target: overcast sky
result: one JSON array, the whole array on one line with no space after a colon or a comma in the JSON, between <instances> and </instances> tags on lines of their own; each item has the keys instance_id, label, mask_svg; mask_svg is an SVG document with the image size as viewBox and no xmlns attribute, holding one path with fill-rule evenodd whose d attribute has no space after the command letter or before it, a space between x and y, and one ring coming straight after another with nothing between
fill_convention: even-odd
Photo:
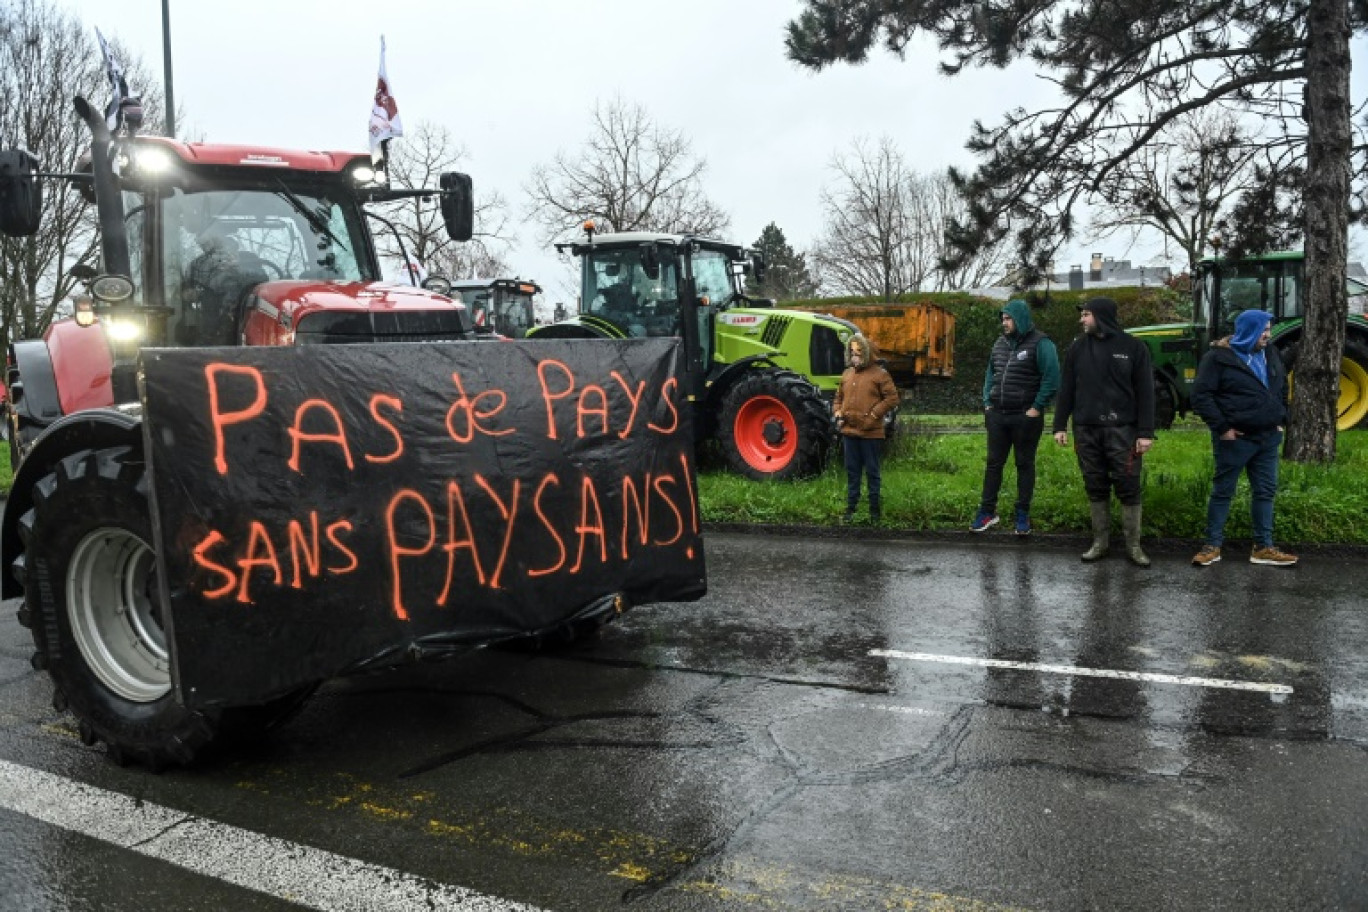
<instances>
[{"instance_id":1,"label":"overcast sky","mask_svg":"<svg viewBox=\"0 0 1368 912\"><path fill-rule=\"evenodd\" d=\"M925 173L975 162L962 147L976 118L995 125L1004 111L1019 105L1032 109L1054 98L1050 87L1025 66L967 72L951 79L937 75L935 47L927 44L903 61L883 52L861 67L837 66L816 74L801 70L783 55L784 25L803 8L799 0L694 0L680 5L653 0L480 0L354 4L308 0L170 0L175 99L185 118L178 130L206 141L292 148L364 150L382 33L386 38L388 75L406 126L426 120L446 126L468 153L462 164L480 188L496 189L507 199L520 244L504 257L520 275L541 281L553 300L572 300L568 270L535 243L536 228L523 222L526 182L534 166L585 141L592 105L618 97L644 106L661 125L682 131L706 162L705 192L731 215L733 241L750 244L772 220L801 251L821 233L820 189L831 181L830 158L857 137L890 135L912 168ZM151 72L162 73L161 1L157 0L58 0L87 22L139 54ZM1059 268L1084 263L1092 250L1142 263L1165 262L1163 248L1153 241L1128 250L1123 237L1101 242L1081 235L1059 255Z\"/></svg>"}]
</instances>

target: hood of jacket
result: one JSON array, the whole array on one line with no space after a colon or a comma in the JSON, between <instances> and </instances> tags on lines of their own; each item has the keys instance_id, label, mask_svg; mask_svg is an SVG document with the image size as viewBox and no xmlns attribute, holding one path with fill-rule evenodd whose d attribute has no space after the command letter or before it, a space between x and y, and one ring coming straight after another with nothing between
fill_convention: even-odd
<instances>
[{"instance_id":1,"label":"hood of jacket","mask_svg":"<svg viewBox=\"0 0 1368 912\"><path fill-rule=\"evenodd\" d=\"M1097 297L1078 307L1079 311L1087 311L1091 312L1103 336L1118 334L1123 331L1119 321L1117 306L1116 302L1112 299L1104 297Z\"/></svg>"},{"instance_id":2,"label":"hood of jacket","mask_svg":"<svg viewBox=\"0 0 1368 912\"><path fill-rule=\"evenodd\" d=\"M857 333L848 340L846 347L846 366L862 370L871 366L873 362L872 346L866 337L862 333ZM863 363L857 366L851 363L850 356L851 347L857 348Z\"/></svg>"},{"instance_id":3,"label":"hood of jacket","mask_svg":"<svg viewBox=\"0 0 1368 912\"><path fill-rule=\"evenodd\" d=\"M1255 349L1259 339L1272 320L1272 314L1262 310L1253 309L1243 311L1236 317L1234 334L1229 337L1228 347L1243 355L1250 355Z\"/></svg>"},{"instance_id":4,"label":"hood of jacket","mask_svg":"<svg viewBox=\"0 0 1368 912\"><path fill-rule=\"evenodd\" d=\"M1011 317L1015 326L1015 336L1024 337L1032 331L1034 325L1029 306L1023 299L1012 299L1001 309L1001 313Z\"/></svg>"}]
</instances>

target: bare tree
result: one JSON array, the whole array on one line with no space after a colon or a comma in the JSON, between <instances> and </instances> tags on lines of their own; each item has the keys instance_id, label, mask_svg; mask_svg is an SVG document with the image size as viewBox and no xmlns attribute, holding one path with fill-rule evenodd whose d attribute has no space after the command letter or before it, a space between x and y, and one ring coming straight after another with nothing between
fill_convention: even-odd
<instances>
[{"instance_id":1,"label":"bare tree","mask_svg":"<svg viewBox=\"0 0 1368 912\"><path fill-rule=\"evenodd\" d=\"M108 93L102 57L90 28L49 0L0 0L0 99L0 148L24 147L37 156L42 171L73 174L90 145L89 131L73 114L72 99L79 94L102 108ZM5 341L40 335L76 284L68 272L75 264L95 261L98 256L93 207L65 181L44 180L41 228L33 237L0 238L0 320ZM161 95L141 61L132 57L115 41L112 49L122 65L131 90L142 96L146 122L152 131L161 121Z\"/></svg>"},{"instance_id":2,"label":"bare tree","mask_svg":"<svg viewBox=\"0 0 1368 912\"><path fill-rule=\"evenodd\" d=\"M889 302L902 293L918 289L930 273L930 266L919 250L910 198L913 176L890 138L884 137L874 144L865 138L856 139L848 152L834 155L830 165L836 176L834 183L823 189L821 196L827 230L814 245L813 256L817 270L828 291L880 296Z\"/></svg>"},{"instance_id":3,"label":"bare tree","mask_svg":"<svg viewBox=\"0 0 1368 912\"><path fill-rule=\"evenodd\" d=\"M913 177L910 196L919 249L919 259L932 265L933 290L941 291L983 287L1002 275L1006 269L1010 258L1010 245L1005 242L988 243L969 255L960 255L950 248L947 234L956 220L966 217L967 206L955 187L947 170L930 175Z\"/></svg>"},{"instance_id":4,"label":"bare tree","mask_svg":"<svg viewBox=\"0 0 1368 912\"><path fill-rule=\"evenodd\" d=\"M705 196L701 184L707 161L692 154L690 143L681 132L668 129L654 122L643 107L618 99L609 104L595 103L590 136L574 155L559 151L550 164L537 165L525 190L530 199L527 216L540 226L544 243L573 238L587 219L598 221L600 230L623 231L650 231L718 235L729 228L729 215Z\"/></svg>"},{"instance_id":5,"label":"bare tree","mask_svg":"<svg viewBox=\"0 0 1368 912\"><path fill-rule=\"evenodd\" d=\"M1096 195L1103 201L1093 218L1093 233L1104 238L1122 230L1154 229L1184 252L1190 269L1200 258L1224 216L1231 212L1237 200L1256 188L1259 162L1269 151L1231 111L1214 108L1190 111L1169 124L1155 140L1106 175Z\"/></svg>"},{"instance_id":6,"label":"bare tree","mask_svg":"<svg viewBox=\"0 0 1368 912\"><path fill-rule=\"evenodd\" d=\"M405 253L432 273L457 278L504 275L510 270L503 257L509 248L507 203L497 191L483 192L476 190L474 232L471 242L458 243L447 236L437 201L414 198L393 202L381 208L398 233L386 230L377 231L377 248L381 256L403 263ZM467 151L454 142L447 128L421 120L404 138L391 143L389 163L391 181L394 186L413 189L437 187L441 172L457 170Z\"/></svg>"}]
</instances>

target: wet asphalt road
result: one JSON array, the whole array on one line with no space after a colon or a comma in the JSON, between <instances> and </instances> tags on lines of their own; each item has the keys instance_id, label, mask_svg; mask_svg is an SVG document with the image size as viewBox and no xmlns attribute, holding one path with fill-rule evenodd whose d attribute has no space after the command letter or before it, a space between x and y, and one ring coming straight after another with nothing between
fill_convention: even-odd
<instances>
[{"instance_id":1,"label":"wet asphalt road","mask_svg":"<svg viewBox=\"0 0 1368 912\"><path fill-rule=\"evenodd\" d=\"M1148 572L1116 559L1083 566L1074 547L997 535L954 542L842 537L824 539L711 533L707 538L711 593L702 603L640 607L582 647L557 655L483 651L458 662L327 684L296 719L263 743L202 769L159 775L116 767L76 738L70 717L52 711L49 682L28 666L30 647L9 603L0 610L0 759L225 824L549 910L1368 909L1368 564L1362 556L1308 555L1295 570L1255 567L1238 558L1198 571L1179 553L1159 554ZM0 808L0 909L290 909L289 890L272 897ZM1284 685L1288 695L873 655L873 650Z\"/></svg>"}]
</instances>

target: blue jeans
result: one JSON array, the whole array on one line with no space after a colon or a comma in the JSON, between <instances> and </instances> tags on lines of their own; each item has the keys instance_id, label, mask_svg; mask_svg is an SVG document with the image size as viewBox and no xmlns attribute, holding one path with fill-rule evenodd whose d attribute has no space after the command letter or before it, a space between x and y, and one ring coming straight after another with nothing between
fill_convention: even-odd
<instances>
[{"instance_id":1,"label":"blue jeans","mask_svg":"<svg viewBox=\"0 0 1368 912\"><path fill-rule=\"evenodd\" d=\"M883 443L882 439L861 438L848 436L843 436L845 465L847 473L847 512L853 512L859 503L862 473L867 478L869 501L871 513L878 514L881 508L881 487L880 448Z\"/></svg>"},{"instance_id":2,"label":"blue jeans","mask_svg":"<svg viewBox=\"0 0 1368 912\"><path fill-rule=\"evenodd\" d=\"M1207 513L1206 543L1220 548L1223 541L1223 532L1241 471L1247 473L1251 491L1251 520L1255 546L1266 547L1273 545L1273 503L1278 481L1279 451L1284 434L1276 429L1237 437L1233 440L1222 440L1213 434L1215 471Z\"/></svg>"}]
</instances>

